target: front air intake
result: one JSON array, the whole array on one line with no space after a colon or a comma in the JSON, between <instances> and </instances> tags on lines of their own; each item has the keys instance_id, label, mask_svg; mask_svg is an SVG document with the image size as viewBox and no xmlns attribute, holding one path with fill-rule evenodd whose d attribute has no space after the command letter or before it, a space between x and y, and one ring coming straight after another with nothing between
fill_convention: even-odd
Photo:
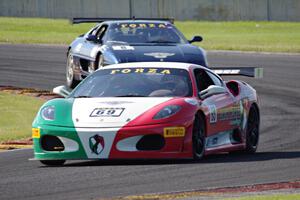
<instances>
[{"instance_id":1,"label":"front air intake","mask_svg":"<svg viewBox=\"0 0 300 200\"><path fill-rule=\"evenodd\" d=\"M153 134L151 135L144 135L138 142L136 146L137 150L142 151L149 151L160 150L164 147L165 143L165 138L158 134Z\"/></svg>"},{"instance_id":2,"label":"front air intake","mask_svg":"<svg viewBox=\"0 0 300 200\"><path fill-rule=\"evenodd\" d=\"M63 144L59 138L55 136L49 135L44 135L41 139L41 146L43 150L48 151L64 151L65 148Z\"/></svg>"}]
</instances>

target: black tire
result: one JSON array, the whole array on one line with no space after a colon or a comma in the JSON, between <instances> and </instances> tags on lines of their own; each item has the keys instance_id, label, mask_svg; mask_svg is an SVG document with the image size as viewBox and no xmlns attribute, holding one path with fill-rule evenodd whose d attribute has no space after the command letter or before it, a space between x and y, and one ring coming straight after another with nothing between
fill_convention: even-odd
<instances>
[{"instance_id":1,"label":"black tire","mask_svg":"<svg viewBox=\"0 0 300 200\"><path fill-rule=\"evenodd\" d=\"M40 160L41 163L48 166L62 166L65 162L67 160Z\"/></svg>"},{"instance_id":2,"label":"black tire","mask_svg":"<svg viewBox=\"0 0 300 200\"><path fill-rule=\"evenodd\" d=\"M260 119L259 112L256 106L252 105L249 112L248 117L246 133L246 144L245 153L252 154L256 152L259 140L259 131Z\"/></svg>"},{"instance_id":3,"label":"black tire","mask_svg":"<svg viewBox=\"0 0 300 200\"><path fill-rule=\"evenodd\" d=\"M66 82L67 86L73 89L74 88L80 83L80 81L75 79L74 76L73 61L73 57L72 55L68 53L67 57L66 74Z\"/></svg>"},{"instance_id":4,"label":"black tire","mask_svg":"<svg viewBox=\"0 0 300 200\"><path fill-rule=\"evenodd\" d=\"M201 115L196 115L195 118L193 128L192 142L193 144L193 156L194 160L200 160L203 158L205 151L205 130L205 120L203 116Z\"/></svg>"}]
</instances>

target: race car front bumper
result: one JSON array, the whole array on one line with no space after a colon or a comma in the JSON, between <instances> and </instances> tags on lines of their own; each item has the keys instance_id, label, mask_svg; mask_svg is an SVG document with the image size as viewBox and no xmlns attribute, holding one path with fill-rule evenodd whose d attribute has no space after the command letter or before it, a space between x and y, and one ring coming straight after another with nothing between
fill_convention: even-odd
<instances>
[{"instance_id":1,"label":"race car front bumper","mask_svg":"<svg viewBox=\"0 0 300 200\"><path fill-rule=\"evenodd\" d=\"M182 121L169 124L160 124L129 127L109 128L82 128L62 127L45 125L33 128L34 156L35 160L67 160L74 159L78 160L85 159L137 159L141 158L145 159L174 158L191 158L192 156L191 138L192 132L192 122L185 120L180 120Z\"/></svg>"}]
</instances>

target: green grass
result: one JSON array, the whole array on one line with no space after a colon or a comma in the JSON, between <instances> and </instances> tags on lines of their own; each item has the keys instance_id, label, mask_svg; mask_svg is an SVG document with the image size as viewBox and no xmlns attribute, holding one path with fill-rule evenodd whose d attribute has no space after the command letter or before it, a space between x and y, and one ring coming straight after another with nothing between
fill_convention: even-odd
<instances>
[{"instance_id":1,"label":"green grass","mask_svg":"<svg viewBox=\"0 0 300 200\"><path fill-rule=\"evenodd\" d=\"M176 26L183 32L185 36L189 39L194 35L198 34L204 36L204 41L196 44L208 50L231 50L254 51L281 52L300 52L300 23L296 22L194 22L188 21L186 22L176 22ZM54 44L68 44L79 35L88 31L94 24L89 24L71 25L68 20L56 19L26 18L14 18L0 17L0 42L5 43L31 43Z\"/></svg>"},{"instance_id":2,"label":"green grass","mask_svg":"<svg viewBox=\"0 0 300 200\"><path fill-rule=\"evenodd\" d=\"M223 200L300 200L300 194L281 194L279 195L268 195L254 196L248 197L232 198L227 198Z\"/></svg>"},{"instance_id":3,"label":"green grass","mask_svg":"<svg viewBox=\"0 0 300 200\"><path fill-rule=\"evenodd\" d=\"M1 112L0 119L0 143L6 141L31 137L31 125L34 118L39 108L43 103L44 101L40 99L28 96L12 94L4 92L0 92L0 114Z\"/></svg>"}]
</instances>

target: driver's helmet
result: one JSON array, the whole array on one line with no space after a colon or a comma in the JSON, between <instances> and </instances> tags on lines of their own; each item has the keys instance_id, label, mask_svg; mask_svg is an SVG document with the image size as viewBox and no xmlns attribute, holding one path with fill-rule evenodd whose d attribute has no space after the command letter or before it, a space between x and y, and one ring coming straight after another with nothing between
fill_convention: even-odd
<instances>
[{"instance_id":1,"label":"driver's helmet","mask_svg":"<svg viewBox=\"0 0 300 200\"><path fill-rule=\"evenodd\" d=\"M161 83L163 84L163 88L171 91L174 96L184 96L188 95L189 91L188 83L183 80L183 77L179 76L168 76L167 78L163 78Z\"/></svg>"}]
</instances>

